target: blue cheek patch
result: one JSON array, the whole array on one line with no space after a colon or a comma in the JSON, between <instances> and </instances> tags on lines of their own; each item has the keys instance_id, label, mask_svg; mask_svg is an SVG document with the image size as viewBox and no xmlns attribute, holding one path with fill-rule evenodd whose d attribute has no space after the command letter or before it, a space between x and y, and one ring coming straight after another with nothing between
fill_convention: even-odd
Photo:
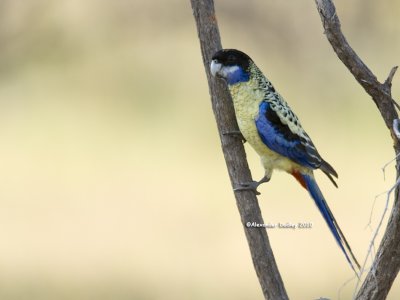
<instances>
[{"instance_id":1,"label":"blue cheek patch","mask_svg":"<svg viewBox=\"0 0 400 300\"><path fill-rule=\"evenodd\" d=\"M249 81L250 77L250 75L249 73L244 71L243 69L239 67L239 68L232 72L228 74L227 78L227 82L230 86L231 85L241 82L245 82Z\"/></svg>"}]
</instances>

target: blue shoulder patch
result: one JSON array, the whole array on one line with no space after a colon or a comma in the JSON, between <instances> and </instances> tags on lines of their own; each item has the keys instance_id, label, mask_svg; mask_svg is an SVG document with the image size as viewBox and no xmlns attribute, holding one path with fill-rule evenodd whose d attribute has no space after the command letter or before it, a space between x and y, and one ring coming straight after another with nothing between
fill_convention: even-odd
<instances>
[{"instance_id":1,"label":"blue shoulder patch","mask_svg":"<svg viewBox=\"0 0 400 300\"><path fill-rule=\"evenodd\" d=\"M320 167L321 163L321 158L311 141L307 141L302 137L292 132L287 124L282 123L279 117L273 109L271 109L269 103L265 101L262 101L259 107L259 114L255 122L259 135L261 139L267 147L281 155L286 157L303 166L315 169Z\"/></svg>"}]
</instances>

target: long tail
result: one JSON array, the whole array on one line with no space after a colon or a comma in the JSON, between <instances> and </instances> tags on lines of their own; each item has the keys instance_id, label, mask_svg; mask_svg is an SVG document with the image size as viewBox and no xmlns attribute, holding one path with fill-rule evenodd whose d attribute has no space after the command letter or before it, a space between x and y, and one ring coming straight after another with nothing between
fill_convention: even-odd
<instances>
[{"instance_id":1,"label":"long tail","mask_svg":"<svg viewBox=\"0 0 400 300\"><path fill-rule=\"evenodd\" d=\"M303 187L307 189L309 193L315 202L336 240L339 246L342 250L345 256L351 267L359 278L360 265L354 255L347 241L331 211L315 180L314 176L311 174L304 174L297 172L293 172L292 174L300 183Z\"/></svg>"}]
</instances>

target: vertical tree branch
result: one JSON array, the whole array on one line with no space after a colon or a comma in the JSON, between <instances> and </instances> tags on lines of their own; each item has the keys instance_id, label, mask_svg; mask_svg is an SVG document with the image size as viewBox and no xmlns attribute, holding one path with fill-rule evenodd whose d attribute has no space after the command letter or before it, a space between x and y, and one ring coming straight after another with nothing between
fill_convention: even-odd
<instances>
[{"instance_id":1,"label":"vertical tree branch","mask_svg":"<svg viewBox=\"0 0 400 300\"><path fill-rule=\"evenodd\" d=\"M241 139L224 133L238 131L236 120L231 98L225 85L219 81L214 80L211 76L209 66L212 56L216 51L222 49L214 8L213 0L191 0L192 8L197 27L203 61L206 72L213 109L221 141L222 147L230 178L233 187L242 182L247 182L251 181L251 174L249 170L243 145ZM246 227L246 222L255 222L259 224L264 224L256 196L253 191L241 191L235 193L236 202L250 250L253 262L265 299L288 299L280 274L277 267L265 228L260 228Z\"/></svg>"},{"instance_id":2,"label":"vertical tree branch","mask_svg":"<svg viewBox=\"0 0 400 300\"><path fill-rule=\"evenodd\" d=\"M336 12L335 6L331 0L315 0L325 31L326 36L339 58L371 97L377 106L386 125L390 131L393 139L395 152L397 159L397 178L399 178L399 166L400 160L398 156L400 150L400 146L395 134L393 127L393 121L398 117L391 94L391 83L397 67L393 68L388 77L384 83L380 83L372 72L359 57L351 47L342 33L339 19ZM400 211L399 190L397 186L395 193L395 199L388 225L375 258L373 265L358 293L355 299L385 299L400 269Z\"/></svg>"}]
</instances>

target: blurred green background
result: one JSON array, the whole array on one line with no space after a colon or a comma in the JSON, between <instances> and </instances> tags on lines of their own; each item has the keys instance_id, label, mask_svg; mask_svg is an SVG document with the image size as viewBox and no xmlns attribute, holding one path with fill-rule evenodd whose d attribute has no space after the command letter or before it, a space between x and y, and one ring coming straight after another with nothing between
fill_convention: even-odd
<instances>
[{"instance_id":1,"label":"blurred green background","mask_svg":"<svg viewBox=\"0 0 400 300\"><path fill-rule=\"evenodd\" d=\"M195 27L189 1L99 0L76 1L24 0L2 0L0 7L0 299L258 299L262 298L229 182L212 111ZM318 172L317 179L336 217L359 260L363 262L372 232L367 226L375 196L389 188L394 181L394 165L388 166L385 180L380 168L393 157L392 141L374 104L334 54L324 34L314 1L232 1L216 1L217 15L224 47L239 48L250 55L291 105L322 155L339 173L339 190ZM288 292L292 299L337 298L340 287L353 273L309 196L292 177L276 171L271 182L261 187L260 205L266 222L313 222L312 230L269 229L269 237ZM400 2L393 0L339 0L336 4L345 34L353 46L382 82L393 65L400 63ZM246 145L249 161L255 178L261 178L263 171L254 152ZM376 226L384 206L385 196L378 197L370 226ZM354 280L342 289L341 299L349 299L354 287ZM400 284L396 281L388 299L400 299ZM398 75L393 81L393 95L399 98L400 84Z\"/></svg>"}]
</instances>

